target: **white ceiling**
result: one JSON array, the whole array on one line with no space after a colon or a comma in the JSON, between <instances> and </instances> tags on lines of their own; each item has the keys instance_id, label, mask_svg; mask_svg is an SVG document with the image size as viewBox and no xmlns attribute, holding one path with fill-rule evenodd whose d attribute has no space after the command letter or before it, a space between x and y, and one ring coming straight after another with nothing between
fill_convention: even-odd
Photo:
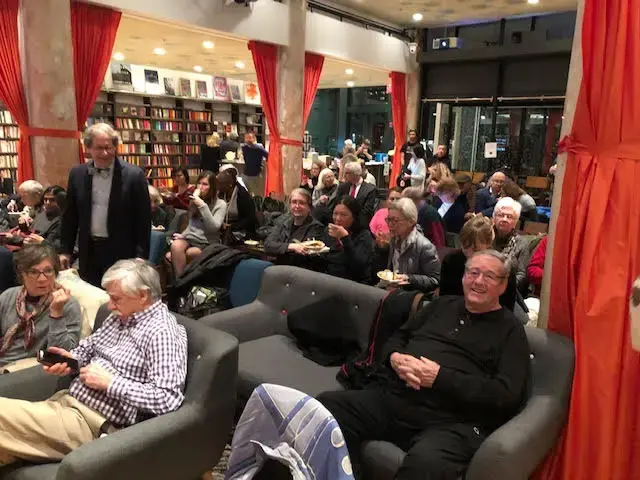
<instances>
[{"instance_id":1,"label":"white ceiling","mask_svg":"<svg viewBox=\"0 0 640 480\"><path fill-rule=\"evenodd\" d=\"M577 9L577 0L540 0L537 5L528 4L526 0L319 0L323 3L341 6L362 14L403 26L433 26L489 19L502 18L519 15L529 15ZM418 23L413 23L412 16L415 12L423 14L423 20Z\"/></svg>"},{"instance_id":2,"label":"white ceiling","mask_svg":"<svg viewBox=\"0 0 640 480\"><path fill-rule=\"evenodd\" d=\"M142 65L150 65L168 69L194 72L193 67L197 65L202 66L204 74L219 75L242 80L256 80L252 59L245 40L232 37L222 33L190 26L181 26L123 14L113 51L125 54L124 62ZM375 67L354 64L343 60L326 57L319 88L344 88L349 80L355 81L355 86L375 86L386 85L389 72ZM152 50L160 46L166 50L166 54L162 56L154 55ZM210 50L203 47L202 42L207 40L213 42L215 46ZM346 68L352 68L355 72L350 77L344 73ZM245 69L235 68L236 61L244 62Z\"/></svg>"}]
</instances>

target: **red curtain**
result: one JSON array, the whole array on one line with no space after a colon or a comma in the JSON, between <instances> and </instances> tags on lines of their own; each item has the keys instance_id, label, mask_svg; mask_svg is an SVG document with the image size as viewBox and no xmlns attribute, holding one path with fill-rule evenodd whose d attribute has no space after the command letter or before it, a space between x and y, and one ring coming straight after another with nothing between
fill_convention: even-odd
<instances>
[{"instance_id":1,"label":"red curtain","mask_svg":"<svg viewBox=\"0 0 640 480\"><path fill-rule=\"evenodd\" d=\"M324 56L307 52L306 51L305 56L304 87L303 100L303 131L306 126L318 87L324 63Z\"/></svg>"},{"instance_id":2,"label":"red curtain","mask_svg":"<svg viewBox=\"0 0 640 480\"><path fill-rule=\"evenodd\" d=\"M109 64L121 16L121 13L113 10L81 2L75 1L71 3L71 20L74 61L77 123L79 131L83 130L86 121L90 114L98 94ZM84 162L84 156L80 149L80 163Z\"/></svg>"},{"instance_id":3,"label":"red curtain","mask_svg":"<svg viewBox=\"0 0 640 480\"><path fill-rule=\"evenodd\" d=\"M21 69L20 53L18 43L18 20L19 0L0 0L0 98L10 112L19 127L24 128L29 125L29 120ZM18 184L33 177L33 167L29 135L21 134L18 146Z\"/></svg>"},{"instance_id":4,"label":"red curtain","mask_svg":"<svg viewBox=\"0 0 640 480\"><path fill-rule=\"evenodd\" d=\"M405 141L407 128L406 119L406 74L399 72L390 72L391 84L392 115L394 132L395 145L395 149L390 176L390 186L395 185L395 180L401 171L403 160L400 150Z\"/></svg>"},{"instance_id":5,"label":"red curtain","mask_svg":"<svg viewBox=\"0 0 640 480\"><path fill-rule=\"evenodd\" d=\"M582 27L583 75L571 136L562 141L560 148L568 153L554 247L549 328L573 338L576 348L576 367L568 424L562 444L541 470L541 478L560 480L628 480L640 478L640 354L631 350L628 306L631 281L640 273L640 202L637 197L640 162L640 38L637 31L640 20L640 0L586 0Z\"/></svg>"},{"instance_id":6,"label":"red curtain","mask_svg":"<svg viewBox=\"0 0 640 480\"><path fill-rule=\"evenodd\" d=\"M262 106L269 129L269 157L267 163L267 175L265 185L265 196L272 192L276 194L283 194L283 185L280 135L278 128L278 97L277 80L278 47L274 45L250 40L248 47L252 54L254 64L256 71Z\"/></svg>"}]
</instances>

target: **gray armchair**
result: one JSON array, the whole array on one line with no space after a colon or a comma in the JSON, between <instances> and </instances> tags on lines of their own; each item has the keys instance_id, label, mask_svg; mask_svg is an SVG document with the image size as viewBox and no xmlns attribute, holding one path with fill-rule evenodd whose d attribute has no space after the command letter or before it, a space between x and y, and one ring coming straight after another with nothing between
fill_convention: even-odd
<instances>
[{"instance_id":1,"label":"gray armchair","mask_svg":"<svg viewBox=\"0 0 640 480\"><path fill-rule=\"evenodd\" d=\"M345 303L344 321L353 321L361 338L360 343L366 346L369 329L385 291L341 279L293 267L273 266L265 270L258 296L251 304L205 317L199 322L232 334L239 340L239 362L238 395L240 400L248 397L255 386L266 382L292 387L314 396L324 391L342 389L336 378L338 367L323 367L304 357L287 327L287 315L324 299L340 297ZM574 361L573 345L568 339L544 330L527 328L526 332L532 352L532 370L530 396L526 405L518 415L487 438L472 460L466 475L466 480L527 480L555 442L566 419L573 375ZM364 476L368 480L391 480L405 457L403 451L388 442L367 442L362 451Z\"/></svg>"},{"instance_id":2,"label":"gray armchair","mask_svg":"<svg viewBox=\"0 0 640 480\"><path fill-rule=\"evenodd\" d=\"M63 480L162 479L168 480L198 478L217 463L229 438L234 416L238 352L237 341L228 334L205 327L190 319L177 315L178 321L186 328L188 339L188 365L185 401L177 411L147 420L86 444L66 455L61 462L38 465L16 464L0 469L0 480L54 479ZM39 366L12 374L0 376L0 396L36 401L44 400L60 389L67 387L68 381L45 374Z\"/></svg>"}]
</instances>

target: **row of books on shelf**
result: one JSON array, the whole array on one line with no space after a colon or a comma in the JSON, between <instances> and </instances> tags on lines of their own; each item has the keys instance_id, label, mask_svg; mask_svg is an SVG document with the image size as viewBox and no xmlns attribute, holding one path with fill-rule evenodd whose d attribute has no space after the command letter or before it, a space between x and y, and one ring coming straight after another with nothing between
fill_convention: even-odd
<instances>
[{"instance_id":1,"label":"row of books on shelf","mask_svg":"<svg viewBox=\"0 0 640 480\"><path fill-rule=\"evenodd\" d=\"M147 143L134 144L136 143L124 143L119 145L118 146L118 153L139 153L143 154L150 153Z\"/></svg>"},{"instance_id":2,"label":"row of books on shelf","mask_svg":"<svg viewBox=\"0 0 640 480\"><path fill-rule=\"evenodd\" d=\"M208 134L185 134L184 138L186 143L193 144L202 144L206 143L206 141Z\"/></svg>"},{"instance_id":3,"label":"row of books on shelf","mask_svg":"<svg viewBox=\"0 0 640 480\"><path fill-rule=\"evenodd\" d=\"M171 161L171 157L163 156L126 156L125 154L127 162L142 168L153 168L159 166L168 167L175 163Z\"/></svg>"},{"instance_id":4,"label":"row of books on shelf","mask_svg":"<svg viewBox=\"0 0 640 480\"><path fill-rule=\"evenodd\" d=\"M153 146L153 152L157 154L182 154L182 151L180 145L155 144Z\"/></svg>"},{"instance_id":5,"label":"row of books on shelf","mask_svg":"<svg viewBox=\"0 0 640 480\"><path fill-rule=\"evenodd\" d=\"M192 123L187 123L186 126L186 130L184 131L191 132L195 132L210 133L211 131L211 126L210 124L200 123L196 124Z\"/></svg>"},{"instance_id":6,"label":"row of books on shelf","mask_svg":"<svg viewBox=\"0 0 640 480\"><path fill-rule=\"evenodd\" d=\"M0 178L5 179L10 179L14 182L17 182L17 170L15 169L0 169ZM10 193L8 192L3 192L6 193Z\"/></svg>"},{"instance_id":7,"label":"row of books on shelf","mask_svg":"<svg viewBox=\"0 0 640 480\"><path fill-rule=\"evenodd\" d=\"M185 154L199 154L200 152L200 146L198 145L185 145Z\"/></svg>"},{"instance_id":8,"label":"row of books on shelf","mask_svg":"<svg viewBox=\"0 0 640 480\"><path fill-rule=\"evenodd\" d=\"M115 124L116 128L123 129L151 130L151 123L149 120L145 120L126 118L115 118Z\"/></svg>"},{"instance_id":9,"label":"row of books on shelf","mask_svg":"<svg viewBox=\"0 0 640 480\"><path fill-rule=\"evenodd\" d=\"M119 132L123 142L150 142L150 134L147 132L139 132L126 130L122 130Z\"/></svg>"},{"instance_id":10,"label":"row of books on shelf","mask_svg":"<svg viewBox=\"0 0 640 480\"><path fill-rule=\"evenodd\" d=\"M170 131L182 131L182 123L169 121L153 121L152 124L153 129L157 130Z\"/></svg>"},{"instance_id":11,"label":"row of books on shelf","mask_svg":"<svg viewBox=\"0 0 640 480\"><path fill-rule=\"evenodd\" d=\"M19 138L19 128L16 126L2 126L4 127L0 127L0 139L5 139L9 138L11 139L15 139Z\"/></svg>"},{"instance_id":12,"label":"row of books on shelf","mask_svg":"<svg viewBox=\"0 0 640 480\"><path fill-rule=\"evenodd\" d=\"M9 141L3 140L5 141L0 141L0 153L17 153L17 149L18 143L17 141Z\"/></svg>"},{"instance_id":13,"label":"row of books on shelf","mask_svg":"<svg viewBox=\"0 0 640 480\"><path fill-rule=\"evenodd\" d=\"M172 173L172 168L160 167L151 167L147 166L146 169L147 169L146 174L147 178L160 177L165 177L170 178Z\"/></svg>"},{"instance_id":14,"label":"row of books on shelf","mask_svg":"<svg viewBox=\"0 0 640 480\"><path fill-rule=\"evenodd\" d=\"M188 111L186 112L187 118L188 120L210 122L212 118L212 114L211 112L203 111Z\"/></svg>"},{"instance_id":15,"label":"row of books on shelf","mask_svg":"<svg viewBox=\"0 0 640 480\"><path fill-rule=\"evenodd\" d=\"M17 156L0 156L0 168L5 169L9 168L10 169L16 169L17 167Z\"/></svg>"},{"instance_id":16,"label":"row of books on shelf","mask_svg":"<svg viewBox=\"0 0 640 480\"><path fill-rule=\"evenodd\" d=\"M177 119L181 118L178 111L173 109L163 108L151 108L151 117L166 119Z\"/></svg>"},{"instance_id":17,"label":"row of books on shelf","mask_svg":"<svg viewBox=\"0 0 640 480\"><path fill-rule=\"evenodd\" d=\"M143 106L128 105L116 104L116 115L133 116L145 117L149 117L149 107Z\"/></svg>"},{"instance_id":18,"label":"row of books on shelf","mask_svg":"<svg viewBox=\"0 0 640 480\"><path fill-rule=\"evenodd\" d=\"M0 123L9 124L13 124L15 123L11 114L8 110L1 110L0 113Z\"/></svg>"}]
</instances>

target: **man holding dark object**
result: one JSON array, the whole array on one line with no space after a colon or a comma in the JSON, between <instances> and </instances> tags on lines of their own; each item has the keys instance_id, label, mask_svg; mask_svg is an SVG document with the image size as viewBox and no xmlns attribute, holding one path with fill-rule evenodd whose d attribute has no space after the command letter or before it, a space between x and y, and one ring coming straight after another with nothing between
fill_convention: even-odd
<instances>
[{"instance_id":1,"label":"man holding dark object","mask_svg":"<svg viewBox=\"0 0 640 480\"><path fill-rule=\"evenodd\" d=\"M486 437L509 420L517 413L525 399L529 366L529 348L524 328L511 312L501 307L499 299L506 287L509 268L508 258L496 251L488 250L473 255L467 262L463 279L464 297L440 297L430 303L395 333L385 345L386 362L379 372L379 380L366 389L323 393L316 398L335 416L356 466L361 445L366 440L389 440L408 453L394 479L399 480L455 480L463 475L471 459Z\"/></svg>"},{"instance_id":2,"label":"man holding dark object","mask_svg":"<svg viewBox=\"0 0 640 480\"><path fill-rule=\"evenodd\" d=\"M77 238L79 258L79 275L86 281L98 287L105 271L119 259L132 258L148 258L150 245L151 211L147 180L142 170L117 158L118 135L109 124L99 123L87 128L84 135L84 145L93 160L88 163L74 166L69 174L67 198L67 207L62 216L62 253L61 260L64 268L68 266Z\"/></svg>"},{"instance_id":3,"label":"man holding dark object","mask_svg":"<svg viewBox=\"0 0 640 480\"><path fill-rule=\"evenodd\" d=\"M439 144L436 149L436 151L428 166L432 165L439 162L444 163L451 170L451 161L448 150L448 146L444 144Z\"/></svg>"},{"instance_id":4,"label":"man holding dark object","mask_svg":"<svg viewBox=\"0 0 640 480\"><path fill-rule=\"evenodd\" d=\"M425 150L418 138L417 131L414 129L410 129L408 136L408 140L401 148L401 153L409 153L413 157L425 159Z\"/></svg>"}]
</instances>

